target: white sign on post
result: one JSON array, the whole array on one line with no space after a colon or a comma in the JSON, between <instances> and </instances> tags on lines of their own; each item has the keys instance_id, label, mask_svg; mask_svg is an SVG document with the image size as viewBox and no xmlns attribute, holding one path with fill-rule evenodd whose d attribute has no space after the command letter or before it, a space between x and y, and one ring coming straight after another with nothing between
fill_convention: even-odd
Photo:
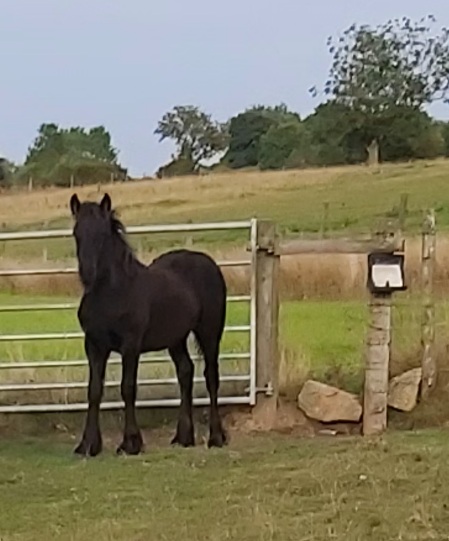
<instances>
[{"instance_id":1,"label":"white sign on post","mask_svg":"<svg viewBox=\"0 0 449 541\"><path fill-rule=\"evenodd\" d=\"M395 264L374 264L372 268L372 279L373 283L376 288L383 288L387 287L396 288L401 288L403 285L402 275L400 266Z\"/></svg>"}]
</instances>

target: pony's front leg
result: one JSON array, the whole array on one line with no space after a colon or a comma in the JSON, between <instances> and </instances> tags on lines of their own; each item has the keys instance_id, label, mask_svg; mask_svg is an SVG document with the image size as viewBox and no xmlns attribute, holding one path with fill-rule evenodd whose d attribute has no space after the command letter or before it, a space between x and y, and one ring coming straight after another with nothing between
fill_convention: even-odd
<instances>
[{"instance_id":1,"label":"pony's front leg","mask_svg":"<svg viewBox=\"0 0 449 541\"><path fill-rule=\"evenodd\" d=\"M99 410L103 392L106 365L110 352L108 349L100 347L92 341L86 336L85 341L85 350L89 363L88 405L88 409L83 436L81 441L74 452L77 454L85 456L96 456L102 451L102 441L99 423Z\"/></svg>"},{"instance_id":2,"label":"pony's front leg","mask_svg":"<svg viewBox=\"0 0 449 541\"><path fill-rule=\"evenodd\" d=\"M142 436L137 424L135 412L135 406L137 386L137 375L138 369L139 353L134 350L126 350L122 355L122 370L121 393L125 406L125 422L123 440L117 450L118 455L124 453L131 455L136 455L140 453L143 447L143 441Z\"/></svg>"}]
</instances>

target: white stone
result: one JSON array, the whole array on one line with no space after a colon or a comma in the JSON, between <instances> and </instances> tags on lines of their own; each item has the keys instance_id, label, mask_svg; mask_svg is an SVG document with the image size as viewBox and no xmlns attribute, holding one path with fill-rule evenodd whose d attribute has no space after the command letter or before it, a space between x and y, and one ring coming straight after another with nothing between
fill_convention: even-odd
<instances>
[{"instance_id":1,"label":"white stone","mask_svg":"<svg viewBox=\"0 0 449 541\"><path fill-rule=\"evenodd\" d=\"M320 382L312 380L308 380L304 385L298 397L298 407L310 418L324 422L336 422L340 421L359 422L362 415L362 407L356 395L347 392Z\"/></svg>"},{"instance_id":2,"label":"white stone","mask_svg":"<svg viewBox=\"0 0 449 541\"><path fill-rule=\"evenodd\" d=\"M422 377L422 368L415 368L399 375L391 379L389 383L388 400L388 406L401 411L409 412L416 406L418 397L419 387Z\"/></svg>"}]
</instances>

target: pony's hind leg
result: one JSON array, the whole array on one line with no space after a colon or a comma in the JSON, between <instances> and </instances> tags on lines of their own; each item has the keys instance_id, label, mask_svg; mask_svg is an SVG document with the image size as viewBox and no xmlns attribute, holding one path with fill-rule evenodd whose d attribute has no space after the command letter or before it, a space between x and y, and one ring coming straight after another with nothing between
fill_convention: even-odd
<instances>
[{"instance_id":1,"label":"pony's hind leg","mask_svg":"<svg viewBox=\"0 0 449 541\"><path fill-rule=\"evenodd\" d=\"M179 382L181 395L181 402L179 412L179 416L176 433L171 443L187 447L195 445L194 426L192 416L192 398L193 384L194 366L189 354L187 346L187 340L184 341L169 349L169 353L176 367L177 377Z\"/></svg>"},{"instance_id":2,"label":"pony's hind leg","mask_svg":"<svg viewBox=\"0 0 449 541\"><path fill-rule=\"evenodd\" d=\"M201 332L195 333L199 345L204 357L205 365L204 374L206 381L206 385L210 398L210 435L208 443L208 447L221 447L227 443L227 436L222 424L219 412L218 405L219 375L218 357L219 355L219 344L204 337Z\"/></svg>"},{"instance_id":3,"label":"pony's hind leg","mask_svg":"<svg viewBox=\"0 0 449 541\"><path fill-rule=\"evenodd\" d=\"M129 455L136 455L141 452L143 445L143 439L137 423L135 412L135 405L137 389L137 378L139 354L134 348L125 349L122 355L122 370L121 393L125 406L125 422L123 440L117 449L117 454L125 453Z\"/></svg>"}]
</instances>

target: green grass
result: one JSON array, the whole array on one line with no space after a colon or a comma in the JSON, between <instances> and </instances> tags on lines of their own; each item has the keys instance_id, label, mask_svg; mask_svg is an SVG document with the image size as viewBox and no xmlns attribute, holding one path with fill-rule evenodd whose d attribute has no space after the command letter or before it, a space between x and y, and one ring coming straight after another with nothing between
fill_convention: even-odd
<instances>
[{"instance_id":1,"label":"green grass","mask_svg":"<svg viewBox=\"0 0 449 541\"><path fill-rule=\"evenodd\" d=\"M306 301L284 302L281 307L281 346L302 352L314 365L333 363L337 358L346 359L345 364L353 365L358 363L358 349L363 340L363 330L366 323L366 309L361 302ZM0 326L3 334L13 334L80 331L75 309L59 311L0 313ZM83 358L82 340L66 340L59 343L55 341L0 343L0 360L57 360L61 358ZM78 302L78 298L54 297L0 294L0 304L7 305ZM226 325L243 325L249 323L249 307L247 303L233 303L228 305ZM223 339L222 352L243 351L248 348L248 339L245 333L227 333Z\"/></svg>"},{"instance_id":2,"label":"green grass","mask_svg":"<svg viewBox=\"0 0 449 541\"><path fill-rule=\"evenodd\" d=\"M377 443L349 438L333 440L318 438L309 440L272 436L236 437L225 450L209 451L201 447L189 450L171 449L152 444L144 455L134 458L117 458L109 451L97 459L82 461L71 456L73 443L38 440L0 442L0 520L2 541L94 540L159 541L223 541L227 539L285 541L375 541L447 539L449 485L446 481L449 475L447 456L449 432L442 430L391 434Z\"/></svg>"},{"instance_id":3,"label":"green grass","mask_svg":"<svg viewBox=\"0 0 449 541\"><path fill-rule=\"evenodd\" d=\"M362 382L365 341L368 319L368 307L363 301L285 301L281 306L280 322L281 379L288 386L298 387L307 375L330 383L337 384L354 391L359 390ZM13 334L80 331L75 309L64 311L24 312L16 313L0 313L0 326L3 334ZM73 340L20 342L0 342L0 360L13 363L19 361L78 359L85 359L82 338ZM418 303L411 303L405 299L393 310L393 361L415 356L419 349L421 308ZM0 304L18 304L78 302L78 299L62 297L33 297L22 295L0 294ZM249 333L226 333L222 343L221 353L243 352L249 350ZM249 304L228 304L227 325L243 325L249 322ZM174 377L173 366L156 363L145 366L144 377ZM227 375L248 372L248 361L227 361L222 366L222 373ZM437 320L440 324L447 322L449 318L447 302L438 305ZM84 371L75 376L65 373L64 377L86 378ZM118 369L110 374L118 376Z\"/></svg>"}]
</instances>

